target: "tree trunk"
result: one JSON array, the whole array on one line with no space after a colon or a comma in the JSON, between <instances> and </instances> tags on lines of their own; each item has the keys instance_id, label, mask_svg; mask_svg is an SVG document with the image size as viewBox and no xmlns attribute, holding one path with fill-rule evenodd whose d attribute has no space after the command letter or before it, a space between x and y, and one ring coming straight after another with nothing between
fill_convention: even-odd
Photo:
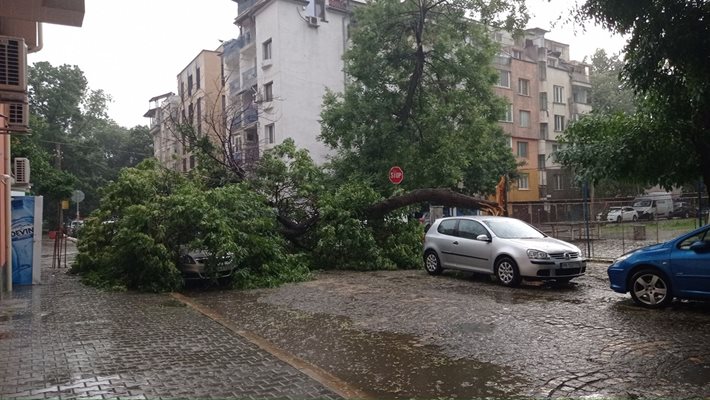
<instances>
[{"instance_id":1,"label":"tree trunk","mask_svg":"<svg viewBox=\"0 0 710 400\"><path fill-rule=\"evenodd\" d=\"M366 215L371 218L379 218L394 210L413 204L427 202L445 206L481 209L495 215L502 215L502 210L497 203L485 200L479 199L443 188L428 188L424 189L417 189L399 196L392 197L381 202L369 206L365 211Z\"/></svg>"}]
</instances>

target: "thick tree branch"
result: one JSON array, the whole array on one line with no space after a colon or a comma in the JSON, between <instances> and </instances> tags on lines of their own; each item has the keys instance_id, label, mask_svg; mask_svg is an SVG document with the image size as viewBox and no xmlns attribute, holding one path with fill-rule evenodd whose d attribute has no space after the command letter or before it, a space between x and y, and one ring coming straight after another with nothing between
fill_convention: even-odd
<instances>
[{"instance_id":1,"label":"thick tree branch","mask_svg":"<svg viewBox=\"0 0 710 400\"><path fill-rule=\"evenodd\" d=\"M382 217L388 213L399 208L414 204L427 202L446 206L481 209L496 215L501 215L503 210L501 210L497 203L479 199L443 188L428 188L424 189L417 189L399 196L392 197L378 203L372 205L365 210L365 214L371 218L377 218Z\"/></svg>"}]
</instances>

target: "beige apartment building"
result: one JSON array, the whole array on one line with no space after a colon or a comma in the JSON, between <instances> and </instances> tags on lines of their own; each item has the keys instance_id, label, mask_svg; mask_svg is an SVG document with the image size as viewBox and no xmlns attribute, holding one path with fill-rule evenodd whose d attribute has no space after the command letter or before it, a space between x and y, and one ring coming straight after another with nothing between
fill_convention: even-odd
<instances>
[{"instance_id":1,"label":"beige apartment building","mask_svg":"<svg viewBox=\"0 0 710 400\"><path fill-rule=\"evenodd\" d=\"M203 50L177 75L178 95L171 92L157 96L149 100L150 107L144 116L152 119L150 125L154 148L154 156L166 167L177 171L188 172L197 167L197 159L187 144L190 137L180 130L180 126L187 125L191 126L197 138L208 137L221 151L224 139L224 106L221 51L221 47L215 51Z\"/></svg>"},{"instance_id":2,"label":"beige apartment building","mask_svg":"<svg viewBox=\"0 0 710 400\"><path fill-rule=\"evenodd\" d=\"M509 183L508 202L527 202L545 200L580 198L580 191L574 182L573 175L554 162L552 156L559 148L558 139L570 122L591 111L589 92L591 88L589 76L590 66L581 62L571 61L569 55L569 45L544 38L547 31L537 28L526 30L521 37L515 38L508 32L493 32L494 40L500 43L501 51L493 63L499 74L499 80L494 89L496 93L508 99L510 105L500 122L503 129L510 137L509 142L512 151L521 165L518 169L518 178Z\"/></svg>"}]
</instances>

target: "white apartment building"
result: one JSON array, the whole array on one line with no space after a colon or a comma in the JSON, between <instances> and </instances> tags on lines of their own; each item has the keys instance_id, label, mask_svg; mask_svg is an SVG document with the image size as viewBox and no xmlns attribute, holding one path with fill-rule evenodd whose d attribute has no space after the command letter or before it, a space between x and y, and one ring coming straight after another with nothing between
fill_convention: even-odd
<instances>
[{"instance_id":1,"label":"white apartment building","mask_svg":"<svg viewBox=\"0 0 710 400\"><path fill-rule=\"evenodd\" d=\"M181 142L175 138L174 127L173 121L178 121L178 112L180 104L180 98L171 92L153 97L149 101L149 109L144 115L144 117L150 118L150 130L153 140L153 145L154 157L164 166L169 169L180 171L181 163L179 159L183 153L182 149L183 147Z\"/></svg>"},{"instance_id":2,"label":"white apartment building","mask_svg":"<svg viewBox=\"0 0 710 400\"><path fill-rule=\"evenodd\" d=\"M348 43L348 34L350 19L348 11L352 4L346 0L313 0L309 3L289 0L232 0L238 2L238 15L235 20L240 32L238 39L223 43L223 68L226 87L226 118L233 154L237 161L249 162L258 159L260 153L292 137L298 147L307 149L315 162L323 163L330 152L317 138L320 133L320 115L323 96L327 89L342 93L345 82L342 57Z\"/></svg>"}]
</instances>

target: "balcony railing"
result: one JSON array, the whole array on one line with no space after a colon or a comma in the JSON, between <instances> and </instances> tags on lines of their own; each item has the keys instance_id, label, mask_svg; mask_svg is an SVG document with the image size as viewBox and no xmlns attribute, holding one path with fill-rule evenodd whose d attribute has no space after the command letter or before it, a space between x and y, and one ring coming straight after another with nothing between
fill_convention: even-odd
<instances>
[{"instance_id":1,"label":"balcony railing","mask_svg":"<svg viewBox=\"0 0 710 400\"><path fill-rule=\"evenodd\" d=\"M248 0L244 1L238 2L238 15L242 14L251 8L258 0Z\"/></svg>"},{"instance_id":2,"label":"balcony railing","mask_svg":"<svg viewBox=\"0 0 710 400\"><path fill-rule=\"evenodd\" d=\"M236 114L232 122L232 131L243 126L247 126L257 122L258 120L258 111L257 107L253 104L251 104L242 111Z\"/></svg>"},{"instance_id":3,"label":"balcony railing","mask_svg":"<svg viewBox=\"0 0 710 400\"><path fill-rule=\"evenodd\" d=\"M347 10L347 1L345 0L328 0L328 5L333 8L341 10Z\"/></svg>"},{"instance_id":4,"label":"balcony railing","mask_svg":"<svg viewBox=\"0 0 710 400\"><path fill-rule=\"evenodd\" d=\"M242 90L244 90L256 84L257 80L257 71L256 67L253 67L249 69L242 73L242 82L241 86Z\"/></svg>"}]
</instances>

